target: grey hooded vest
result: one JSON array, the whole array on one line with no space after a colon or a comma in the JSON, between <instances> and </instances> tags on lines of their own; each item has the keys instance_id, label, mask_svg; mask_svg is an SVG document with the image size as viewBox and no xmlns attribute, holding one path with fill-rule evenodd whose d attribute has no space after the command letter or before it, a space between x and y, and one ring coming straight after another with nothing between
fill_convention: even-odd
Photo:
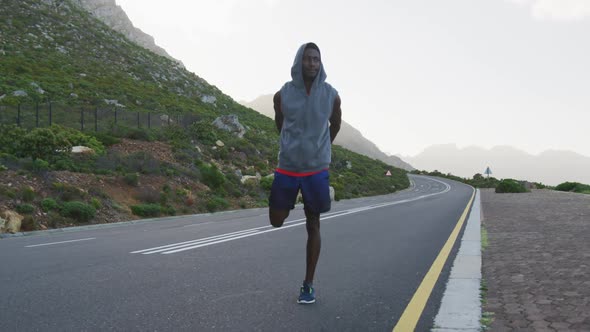
<instances>
[{"instance_id":1,"label":"grey hooded vest","mask_svg":"<svg viewBox=\"0 0 590 332\"><path fill-rule=\"evenodd\" d=\"M322 63L308 96L303 79L302 60L306 44L299 48L291 70L292 81L286 83L280 90L281 102L281 110L283 114L283 122L280 135L280 146L278 167L284 170L302 173L320 171L329 167L331 160L331 146L329 124L334 102L338 92L329 84L325 82L327 77Z\"/></svg>"}]
</instances>

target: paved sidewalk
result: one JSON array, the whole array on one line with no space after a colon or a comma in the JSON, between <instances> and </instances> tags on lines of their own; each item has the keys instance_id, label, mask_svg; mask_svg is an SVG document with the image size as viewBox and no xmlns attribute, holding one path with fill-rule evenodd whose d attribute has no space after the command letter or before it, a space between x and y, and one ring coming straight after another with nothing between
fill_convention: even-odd
<instances>
[{"instance_id":1,"label":"paved sidewalk","mask_svg":"<svg viewBox=\"0 0 590 332\"><path fill-rule=\"evenodd\" d=\"M483 189L481 195L483 219L482 226L487 232L489 246L483 252L483 278L487 285L487 303L482 307L483 312L493 313L493 320L489 331L590 331L590 195L567 193L545 190L534 190L530 193L516 194L496 194L493 190Z\"/></svg>"}]
</instances>

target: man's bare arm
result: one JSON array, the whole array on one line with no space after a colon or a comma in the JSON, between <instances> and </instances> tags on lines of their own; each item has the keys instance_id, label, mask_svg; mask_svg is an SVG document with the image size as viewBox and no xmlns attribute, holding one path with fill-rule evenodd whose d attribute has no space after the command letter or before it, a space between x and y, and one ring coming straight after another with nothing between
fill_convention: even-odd
<instances>
[{"instance_id":1,"label":"man's bare arm","mask_svg":"<svg viewBox=\"0 0 590 332\"><path fill-rule=\"evenodd\" d=\"M339 96L337 95L334 101L334 103L332 112L329 122L330 120L330 138L332 143L336 137L336 136L340 129L341 125L341 119L342 115L341 106L341 100Z\"/></svg>"},{"instance_id":2,"label":"man's bare arm","mask_svg":"<svg viewBox=\"0 0 590 332\"><path fill-rule=\"evenodd\" d=\"M281 100L280 91L274 94L273 101L275 113L275 123L277 128L280 134L282 128L283 122L283 114L281 108Z\"/></svg>"}]
</instances>

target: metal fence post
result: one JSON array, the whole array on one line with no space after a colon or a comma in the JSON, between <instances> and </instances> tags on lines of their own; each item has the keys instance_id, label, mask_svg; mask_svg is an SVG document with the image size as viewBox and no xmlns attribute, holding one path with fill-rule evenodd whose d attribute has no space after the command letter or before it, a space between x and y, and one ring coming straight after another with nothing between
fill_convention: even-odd
<instances>
[{"instance_id":1,"label":"metal fence post","mask_svg":"<svg viewBox=\"0 0 590 332\"><path fill-rule=\"evenodd\" d=\"M19 127L21 126L20 117L21 109L21 105L19 102L17 110L17 126Z\"/></svg>"},{"instance_id":2,"label":"metal fence post","mask_svg":"<svg viewBox=\"0 0 590 332\"><path fill-rule=\"evenodd\" d=\"M140 115L138 110L137 115L137 127L139 130L140 126Z\"/></svg>"},{"instance_id":3,"label":"metal fence post","mask_svg":"<svg viewBox=\"0 0 590 332\"><path fill-rule=\"evenodd\" d=\"M148 113L148 129L151 129L151 113Z\"/></svg>"},{"instance_id":4,"label":"metal fence post","mask_svg":"<svg viewBox=\"0 0 590 332\"><path fill-rule=\"evenodd\" d=\"M117 110L115 107L114 111L114 115L115 125L117 125Z\"/></svg>"}]
</instances>

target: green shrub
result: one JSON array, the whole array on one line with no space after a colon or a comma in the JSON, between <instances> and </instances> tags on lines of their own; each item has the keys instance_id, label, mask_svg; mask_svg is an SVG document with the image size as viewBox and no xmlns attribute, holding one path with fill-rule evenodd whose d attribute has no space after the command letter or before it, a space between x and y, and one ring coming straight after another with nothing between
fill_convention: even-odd
<instances>
[{"instance_id":1,"label":"green shrub","mask_svg":"<svg viewBox=\"0 0 590 332\"><path fill-rule=\"evenodd\" d=\"M172 215L172 216L176 214L176 211L174 207L170 206L163 206L162 209L162 213L166 214L167 215Z\"/></svg>"},{"instance_id":2,"label":"green shrub","mask_svg":"<svg viewBox=\"0 0 590 332\"><path fill-rule=\"evenodd\" d=\"M216 132L216 127L209 123L203 122L197 122L192 125L190 130L194 137L202 143L206 145L213 145L218 139Z\"/></svg>"},{"instance_id":3,"label":"green shrub","mask_svg":"<svg viewBox=\"0 0 590 332\"><path fill-rule=\"evenodd\" d=\"M71 150L71 146L85 146L91 148L95 153L99 155L104 154L105 150L104 146L99 140L92 136L86 134L76 129L67 127L63 127L58 125L53 125L49 128L55 135L59 142L63 141L67 142L70 147L67 151L69 152Z\"/></svg>"},{"instance_id":4,"label":"green shrub","mask_svg":"<svg viewBox=\"0 0 590 332\"><path fill-rule=\"evenodd\" d=\"M199 168L202 178L202 182L209 187L214 189L220 187L225 181L225 176L219 171L215 165L209 166L202 164Z\"/></svg>"},{"instance_id":5,"label":"green shrub","mask_svg":"<svg viewBox=\"0 0 590 332\"><path fill-rule=\"evenodd\" d=\"M17 195L17 192L13 188L2 186L0 186L0 194L8 198L14 199Z\"/></svg>"},{"instance_id":6,"label":"green shrub","mask_svg":"<svg viewBox=\"0 0 590 332\"><path fill-rule=\"evenodd\" d=\"M570 191L574 191L576 187L579 184L576 182L565 182L560 184L555 187L555 190L568 192Z\"/></svg>"},{"instance_id":7,"label":"green shrub","mask_svg":"<svg viewBox=\"0 0 590 332\"><path fill-rule=\"evenodd\" d=\"M275 177L262 177L260 181L260 184L263 189L269 193L271 193L270 192L274 178Z\"/></svg>"},{"instance_id":8,"label":"green shrub","mask_svg":"<svg viewBox=\"0 0 590 332\"><path fill-rule=\"evenodd\" d=\"M21 204L16 206L16 210L18 213L25 214L29 214L34 212L35 210L34 206L30 204L24 203L26 204Z\"/></svg>"},{"instance_id":9,"label":"green shrub","mask_svg":"<svg viewBox=\"0 0 590 332\"><path fill-rule=\"evenodd\" d=\"M159 216L162 212L162 207L158 204L138 204L140 205L135 205L131 206L132 213L138 216L145 217L155 217Z\"/></svg>"},{"instance_id":10,"label":"green shrub","mask_svg":"<svg viewBox=\"0 0 590 332\"><path fill-rule=\"evenodd\" d=\"M568 192L585 193L589 191L590 191L590 185L583 184L576 182L564 182L555 187L555 190Z\"/></svg>"},{"instance_id":11,"label":"green shrub","mask_svg":"<svg viewBox=\"0 0 590 332\"><path fill-rule=\"evenodd\" d=\"M34 231L38 229L38 223L32 216L28 215L23 218L21 225L21 231Z\"/></svg>"},{"instance_id":12,"label":"green shrub","mask_svg":"<svg viewBox=\"0 0 590 332\"><path fill-rule=\"evenodd\" d=\"M547 189L550 187L542 183L536 182L534 182L534 184L537 190L538 189Z\"/></svg>"},{"instance_id":13,"label":"green shrub","mask_svg":"<svg viewBox=\"0 0 590 332\"><path fill-rule=\"evenodd\" d=\"M71 202L67 202L63 204L61 211L61 215L65 217L71 218L79 222L87 222L95 216L96 212L95 208L89 205L79 201L73 201Z\"/></svg>"},{"instance_id":14,"label":"green shrub","mask_svg":"<svg viewBox=\"0 0 590 332\"><path fill-rule=\"evenodd\" d=\"M124 181L129 185L134 186L138 186L139 182L139 174L137 173L129 173L124 175Z\"/></svg>"},{"instance_id":15,"label":"green shrub","mask_svg":"<svg viewBox=\"0 0 590 332\"><path fill-rule=\"evenodd\" d=\"M35 198L36 194L34 190L30 187L26 187L22 189L21 194L22 199L26 202L32 202Z\"/></svg>"},{"instance_id":16,"label":"green shrub","mask_svg":"<svg viewBox=\"0 0 590 332\"><path fill-rule=\"evenodd\" d=\"M0 152L7 153L13 155L18 155L21 151L21 142L26 133L26 130L22 128L15 125L0 125Z\"/></svg>"},{"instance_id":17,"label":"green shrub","mask_svg":"<svg viewBox=\"0 0 590 332\"><path fill-rule=\"evenodd\" d=\"M41 201L41 207L44 212L48 212L52 210L57 210L58 206L58 204L54 199L50 198L46 198Z\"/></svg>"},{"instance_id":18,"label":"green shrub","mask_svg":"<svg viewBox=\"0 0 590 332\"><path fill-rule=\"evenodd\" d=\"M46 161L42 159L35 159L33 162L33 170L39 172L45 171L49 170L49 166L50 166L49 162Z\"/></svg>"},{"instance_id":19,"label":"green shrub","mask_svg":"<svg viewBox=\"0 0 590 332\"><path fill-rule=\"evenodd\" d=\"M500 181L495 190L496 193L520 193L527 192L526 188L520 183L518 181L511 179L504 179Z\"/></svg>"},{"instance_id":20,"label":"green shrub","mask_svg":"<svg viewBox=\"0 0 590 332\"><path fill-rule=\"evenodd\" d=\"M86 194L85 192L74 186L68 184L62 183L56 183L52 183L54 188L59 194L61 200L66 201L70 201L77 200L85 198Z\"/></svg>"},{"instance_id":21,"label":"green shrub","mask_svg":"<svg viewBox=\"0 0 590 332\"><path fill-rule=\"evenodd\" d=\"M98 209L102 208L102 204L100 200L97 198L92 198L91 200L91 204L96 210L100 210Z\"/></svg>"},{"instance_id":22,"label":"green shrub","mask_svg":"<svg viewBox=\"0 0 590 332\"><path fill-rule=\"evenodd\" d=\"M223 210L229 207L229 203L223 198L222 197L214 196L209 199L206 206L209 212L213 212Z\"/></svg>"},{"instance_id":23,"label":"green shrub","mask_svg":"<svg viewBox=\"0 0 590 332\"><path fill-rule=\"evenodd\" d=\"M63 156L56 157L53 162L53 169L58 170L66 170L75 171L77 167L71 158L68 156L63 155Z\"/></svg>"},{"instance_id":24,"label":"green shrub","mask_svg":"<svg viewBox=\"0 0 590 332\"><path fill-rule=\"evenodd\" d=\"M121 142L121 139L118 138L114 136L108 134L106 133L98 132L91 135L105 146L111 146L117 144Z\"/></svg>"},{"instance_id":25,"label":"green shrub","mask_svg":"<svg viewBox=\"0 0 590 332\"><path fill-rule=\"evenodd\" d=\"M22 137L21 144L21 149L19 155L23 157L29 157L36 159L53 160L57 155L66 154L71 150L72 144L62 135L56 135L50 128L35 128Z\"/></svg>"},{"instance_id":26,"label":"green shrub","mask_svg":"<svg viewBox=\"0 0 590 332\"><path fill-rule=\"evenodd\" d=\"M73 219L67 218L54 211L52 211L48 213L48 226L54 228L62 227L73 223Z\"/></svg>"},{"instance_id":27,"label":"green shrub","mask_svg":"<svg viewBox=\"0 0 590 332\"><path fill-rule=\"evenodd\" d=\"M155 139L154 135L149 129L130 127L119 126L116 130L116 134L120 137L122 137L136 140L149 141L154 141Z\"/></svg>"}]
</instances>

